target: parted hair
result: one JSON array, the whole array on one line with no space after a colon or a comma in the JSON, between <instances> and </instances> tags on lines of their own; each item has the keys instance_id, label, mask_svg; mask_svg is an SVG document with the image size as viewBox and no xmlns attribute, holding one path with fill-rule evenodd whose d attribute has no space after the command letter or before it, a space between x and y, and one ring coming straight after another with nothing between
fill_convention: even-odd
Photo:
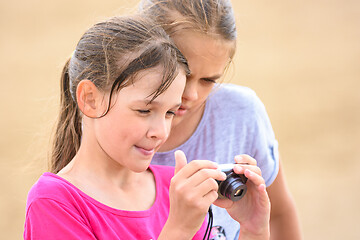
<instances>
[{"instance_id":1,"label":"parted hair","mask_svg":"<svg viewBox=\"0 0 360 240\"><path fill-rule=\"evenodd\" d=\"M231 2L230 0L141 0L139 6L139 10L142 14L150 16L157 22L163 26L167 33L171 36L179 31L183 29L191 29L208 35L212 35L234 43L231 56L232 57L235 51L237 34L236 29L236 22Z\"/></svg>"},{"instance_id":2,"label":"parted hair","mask_svg":"<svg viewBox=\"0 0 360 240\"><path fill-rule=\"evenodd\" d=\"M161 26L145 16L134 15L132 16L114 17L97 23L85 32L79 41L74 52L63 68L60 84L61 93L60 100L60 111L54 135L49 167L51 172L57 173L71 161L80 147L82 132L82 115L77 105L76 92L79 81L86 79L92 81L99 90L110 94L107 110L100 117L104 116L110 109L112 95L118 92L132 82L140 71L159 66L163 69L162 80L158 87L151 95L153 100L167 89L177 75L180 69L185 70L187 75L189 71L186 60L170 39L168 35Z\"/></svg>"}]
</instances>

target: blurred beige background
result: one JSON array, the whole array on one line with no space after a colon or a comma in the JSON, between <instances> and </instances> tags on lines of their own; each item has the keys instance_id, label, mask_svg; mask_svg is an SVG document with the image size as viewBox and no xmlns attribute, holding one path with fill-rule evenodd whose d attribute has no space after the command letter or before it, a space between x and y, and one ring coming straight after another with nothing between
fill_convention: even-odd
<instances>
[{"instance_id":1,"label":"blurred beige background","mask_svg":"<svg viewBox=\"0 0 360 240\"><path fill-rule=\"evenodd\" d=\"M248 86L256 91L266 106L278 139L289 186L297 203L305 239L314 240L360 239L360 53L360 2L356 0L293 0L253 1L233 0L238 22L238 47L233 67L227 76L227 81ZM41 1L9 1L1 0L0 5L0 75L1 79L0 112L0 170L0 225L1 239L22 239L27 191L46 168L46 160L50 134L57 114L60 71L65 61L74 49L82 33L95 22L109 16L126 12L135 6L138 0L72 1L67 0Z\"/></svg>"}]
</instances>

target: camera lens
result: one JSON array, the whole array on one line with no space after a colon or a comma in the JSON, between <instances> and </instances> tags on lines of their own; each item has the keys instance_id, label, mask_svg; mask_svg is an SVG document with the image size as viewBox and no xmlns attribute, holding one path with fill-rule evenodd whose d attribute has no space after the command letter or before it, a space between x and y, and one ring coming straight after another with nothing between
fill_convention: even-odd
<instances>
[{"instance_id":1,"label":"camera lens","mask_svg":"<svg viewBox=\"0 0 360 240\"><path fill-rule=\"evenodd\" d=\"M244 179L242 179L239 175L233 174L229 174L226 180L220 183L219 186L219 193L227 198L228 198L233 201L237 201L241 199L245 194L247 189Z\"/></svg>"},{"instance_id":2,"label":"camera lens","mask_svg":"<svg viewBox=\"0 0 360 240\"><path fill-rule=\"evenodd\" d=\"M235 197L241 196L243 194L244 190L245 189L241 189L237 190L234 194Z\"/></svg>"}]
</instances>

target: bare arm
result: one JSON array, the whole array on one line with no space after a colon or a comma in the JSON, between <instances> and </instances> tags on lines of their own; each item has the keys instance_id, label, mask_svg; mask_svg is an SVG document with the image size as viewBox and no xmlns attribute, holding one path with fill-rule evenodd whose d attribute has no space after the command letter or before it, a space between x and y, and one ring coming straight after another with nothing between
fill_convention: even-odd
<instances>
[{"instance_id":1,"label":"bare arm","mask_svg":"<svg viewBox=\"0 0 360 240\"><path fill-rule=\"evenodd\" d=\"M270 200L271 204L270 227L270 240L286 240L290 239L295 240L299 240L303 239L299 220L295 204L290 192L287 187L284 174L282 167L280 162L280 167L278 175L272 185L267 188L267 190Z\"/></svg>"},{"instance_id":2,"label":"bare arm","mask_svg":"<svg viewBox=\"0 0 360 240\"><path fill-rule=\"evenodd\" d=\"M185 240L192 239L203 223L210 206L218 197L217 193L218 185L215 179L222 181L226 179L225 174L218 170L216 164L210 161L202 160L196 160L192 161L188 164L184 153L178 150L175 154L176 163L174 176L171 181L169 192L170 203L169 216L157 240L170 239Z\"/></svg>"}]
</instances>

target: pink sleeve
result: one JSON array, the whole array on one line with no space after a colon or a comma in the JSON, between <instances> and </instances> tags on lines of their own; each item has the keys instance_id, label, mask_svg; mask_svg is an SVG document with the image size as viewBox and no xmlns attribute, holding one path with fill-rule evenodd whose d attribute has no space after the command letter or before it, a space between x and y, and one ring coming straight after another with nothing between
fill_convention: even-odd
<instances>
[{"instance_id":1,"label":"pink sleeve","mask_svg":"<svg viewBox=\"0 0 360 240\"><path fill-rule=\"evenodd\" d=\"M27 211L25 223L24 236L24 240L35 239L62 239L96 239L91 230L86 224L79 214L79 213L69 208L63 204L49 199L37 199L31 203Z\"/></svg>"}]
</instances>

